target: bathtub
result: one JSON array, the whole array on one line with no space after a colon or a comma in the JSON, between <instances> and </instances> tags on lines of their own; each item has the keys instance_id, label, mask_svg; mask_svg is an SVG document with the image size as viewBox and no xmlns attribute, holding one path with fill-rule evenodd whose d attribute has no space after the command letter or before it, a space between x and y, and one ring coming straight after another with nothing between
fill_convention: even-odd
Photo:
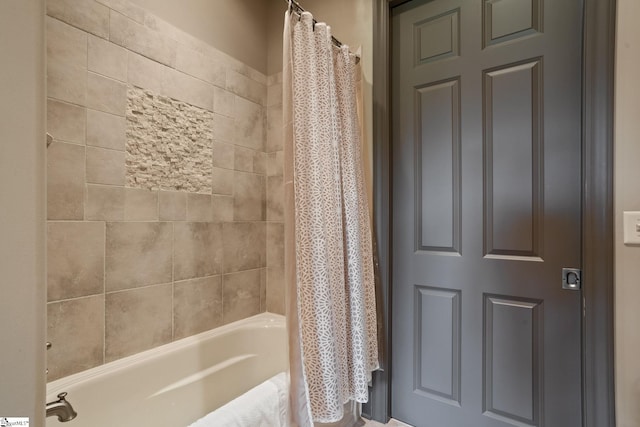
<instances>
[{"instance_id":1,"label":"bathtub","mask_svg":"<svg viewBox=\"0 0 640 427\"><path fill-rule=\"evenodd\" d=\"M78 415L73 421L61 423L54 417L49 417L46 422L47 427L64 425L70 427L139 427L144 426L165 427L179 427L186 426L274 375L287 369L287 343L285 317L273 314L264 313L259 315L122 359L52 382L47 385L47 402L57 400L57 393L68 392L67 399L73 406Z\"/></svg>"}]
</instances>

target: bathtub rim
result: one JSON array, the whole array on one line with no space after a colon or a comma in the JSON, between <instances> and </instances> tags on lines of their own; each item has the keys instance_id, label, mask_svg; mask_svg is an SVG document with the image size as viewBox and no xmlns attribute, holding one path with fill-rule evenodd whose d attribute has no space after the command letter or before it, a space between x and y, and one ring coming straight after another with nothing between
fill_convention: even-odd
<instances>
[{"instance_id":1,"label":"bathtub rim","mask_svg":"<svg viewBox=\"0 0 640 427\"><path fill-rule=\"evenodd\" d=\"M286 328L286 320L285 316L269 312L265 312L224 325L150 349L119 359L64 377L46 383L46 393L47 401L56 398L57 394L70 387L83 384L97 377L128 368L142 362L155 359L211 339L224 336L236 331L246 329L256 329Z\"/></svg>"}]
</instances>

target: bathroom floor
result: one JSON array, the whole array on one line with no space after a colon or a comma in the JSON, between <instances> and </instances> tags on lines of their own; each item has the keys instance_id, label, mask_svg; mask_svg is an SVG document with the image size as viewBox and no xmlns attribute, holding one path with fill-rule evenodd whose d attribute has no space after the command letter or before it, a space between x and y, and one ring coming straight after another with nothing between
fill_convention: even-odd
<instances>
[{"instance_id":1,"label":"bathroom floor","mask_svg":"<svg viewBox=\"0 0 640 427\"><path fill-rule=\"evenodd\" d=\"M412 427L412 426L396 420L395 419L391 419L387 424L382 424L378 422L371 420L365 420L365 422L364 427Z\"/></svg>"}]
</instances>

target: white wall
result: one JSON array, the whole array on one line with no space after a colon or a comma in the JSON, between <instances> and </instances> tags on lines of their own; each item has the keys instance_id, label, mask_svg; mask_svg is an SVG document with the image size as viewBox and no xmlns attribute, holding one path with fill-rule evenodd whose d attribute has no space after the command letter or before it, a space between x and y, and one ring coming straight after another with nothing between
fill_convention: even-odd
<instances>
[{"instance_id":1,"label":"white wall","mask_svg":"<svg viewBox=\"0 0 640 427\"><path fill-rule=\"evenodd\" d=\"M617 427L640 427L640 246L632 247L623 245L622 224L622 211L627 210L640 211L640 116L640 25L640 0L618 0L617 57L616 61L615 148L615 250L616 374Z\"/></svg>"},{"instance_id":2,"label":"white wall","mask_svg":"<svg viewBox=\"0 0 640 427\"><path fill-rule=\"evenodd\" d=\"M2 275L0 281L0 416L29 416L32 426L42 426L44 413L45 363L45 321L44 202L45 162L44 99L45 93L44 70L44 0L1 0L0 5L0 50L2 57L0 69L0 271Z\"/></svg>"}]
</instances>

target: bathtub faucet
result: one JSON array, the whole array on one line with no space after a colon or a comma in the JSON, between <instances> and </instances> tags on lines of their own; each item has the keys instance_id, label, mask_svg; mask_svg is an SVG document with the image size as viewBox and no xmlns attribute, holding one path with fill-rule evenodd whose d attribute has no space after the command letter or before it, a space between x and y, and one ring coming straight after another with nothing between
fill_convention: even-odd
<instances>
[{"instance_id":1,"label":"bathtub faucet","mask_svg":"<svg viewBox=\"0 0 640 427\"><path fill-rule=\"evenodd\" d=\"M59 400L52 402L46 404L46 417L57 416L59 422L67 422L73 420L77 415L71 404L66 400L67 393L64 392L57 395Z\"/></svg>"}]
</instances>

